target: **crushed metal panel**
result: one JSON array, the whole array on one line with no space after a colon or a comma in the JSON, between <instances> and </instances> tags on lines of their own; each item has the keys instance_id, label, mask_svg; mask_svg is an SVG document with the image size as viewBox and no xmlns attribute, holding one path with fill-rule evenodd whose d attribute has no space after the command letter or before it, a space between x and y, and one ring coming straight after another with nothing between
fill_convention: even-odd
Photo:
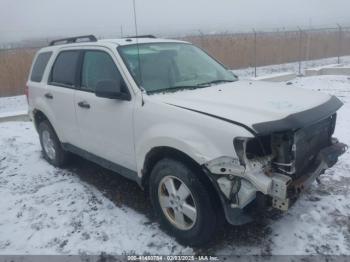
<instances>
[{"instance_id":1,"label":"crushed metal panel","mask_svg":"<svg viewBox=\"0 0 350 262\"><path fill-rule=\"evenodd\" d=\"M241 167L239 160L236 158L231 157L227 156L226 157L224 156L225 157L220 157L212 160L206 163L205 166L209 169L211 173L215 174L226 175L232 174L238 176L244 175L245 169L242 165Z\"/></svg>"},{"instance_id":2,"label":"crushed metal panel","mask_svg":"<svg viewBox=\"0 0 350 262\"><path fill-rule=\"evenodd\" d=\"M291 181L291 177L284 175L275 173L272 177L272 183L270 195L274 197L276 197L280 199L286 199L287 197L287 188L289 184Z\"/></svg>"},{"instance_id":3,"label":"crushed metal panel","mask_svg":"<svg viewBox=\"0 0 350 262\"><path fill-rule=\"evenodd\" d=\"M287 211L289 209L290 201L289 199L285 199L273 198L272 202L272 206L277 209L284 211Z\"/></svg>"}]
</instances>

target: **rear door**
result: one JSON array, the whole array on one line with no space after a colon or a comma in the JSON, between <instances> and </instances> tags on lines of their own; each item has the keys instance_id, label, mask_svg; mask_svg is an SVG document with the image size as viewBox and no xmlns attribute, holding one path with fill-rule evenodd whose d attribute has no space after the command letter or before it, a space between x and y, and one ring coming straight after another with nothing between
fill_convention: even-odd
<instances>
[{"instance_id":1,"label":"rear door","mask_svg":"<svg viewBox=\"0 0 350 262\"><path fill-rule=\"evenodd\" d=\"M27 83L27 87L26 94L28 98L29 108L29 113L32 114L35 108L37 103L41 101L47 101L43 98L46 91L47 78L44 77L45 71L50 71L47 68L53 52L51 51L46 52L42 52L37 54L33 63L31 70L30 76Z\"/></svg>"},{"instance_id":2,"label":"rear door","mask_svg":"<svg viewBox=\"0 0 350 262\"><path fill-rule=\"evenodd\" d=\"M95 49L88 49L83 51L83 55L81 69L81 85L80 89L76 91L75 101L77 120L81 137L79 147L95 155L132 170L136 170L133 135L133 100L129 101L97 97L94 92L98 82L105 80L121 81L123 78L117 66L115 56L108 48L97 48ZM130 92L126 86L124 92Z\"/></svg>"},{"instance_id":3,"label":"rear door","mask_svg":"<svg viewBox=\"0 0 350 262\"><path fill-rule=\"evenodd\" d=\"M61 142L75 144L79 138L78 129L76 120L74 98L76 85L79 78L77 72L78 65L81 58L81 52L78 50L67 50L59 52L54 62L50 73L46 90L43 95L50 107L52 111L51 114L53 117L52 121L55 129L59 136Z\"/></svg>"}]
</instances>

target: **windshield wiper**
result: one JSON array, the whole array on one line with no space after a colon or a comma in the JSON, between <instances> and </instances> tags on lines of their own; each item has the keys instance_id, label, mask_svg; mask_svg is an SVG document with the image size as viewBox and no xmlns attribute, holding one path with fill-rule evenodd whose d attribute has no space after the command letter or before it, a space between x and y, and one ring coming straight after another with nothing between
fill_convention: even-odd
<instances>
[{"instance_id":1,"label":"windshield wiper","mask_svg":"<svg viewBox=\"0 0 350 262\"><path fill-rule=\"evenodd\" d=\"M149 94L162 92L175 91L186 89L192 89L208 87L210 86L210 84L202 83L201 84L195 85L183 85L173 86L161 89L154 90L148 91Z\"/></svg>"},{"instance_id":2,"label":"windshield wiper","mask_svg":"<svg viewBox=\"0 0 350 262\"><path fill-rule=\"evenodd\" d=\"M220 83L233 82L236 80L225 80L221 79L219 80L215 80L208 82L206 82L198 84L198 86L207 85L217 84Z\"/></svg>"},{"instance_id":3,"label":"windshield wiper","mask_svg":"<svg viewBox=\"0 0 350 262\"><path fill-rule=\"evenodd\" d=\"M211 86L213 84L229 82L234 82L234 80L215 80L208 82L200 83L196 85L183 85L173 86L161 89L154 90L148 91L149 94L163 92L176 91L186 89L190 89L203 88Z\"/></svg>"}]
</instances>

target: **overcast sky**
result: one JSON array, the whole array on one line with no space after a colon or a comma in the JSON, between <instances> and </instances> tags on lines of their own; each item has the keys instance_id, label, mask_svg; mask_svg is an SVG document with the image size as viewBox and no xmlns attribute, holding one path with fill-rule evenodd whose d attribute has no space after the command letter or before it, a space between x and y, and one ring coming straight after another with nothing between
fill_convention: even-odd
<instances>
[{"instance_id":1,"label":"overcast sky","mask_svg":"<svg viewBox=\"0 0 350 262\"><path fill-rule=\"evenodd\" d=\"M215 32L226 32L245 31L252 28L268 30L276 28L314 27L336 26L337 23L350 26L350 0L136 0L138 25L139 33L163 35L168 36L202 32L206 33ZM124 35L135 34L134 29L132 0L0 0L0 42L16 41L21 39L38 37L49 38L56 36L67 36L91 33L104 37L119 36L122 25Z\"/></svg>"}]
</instances>

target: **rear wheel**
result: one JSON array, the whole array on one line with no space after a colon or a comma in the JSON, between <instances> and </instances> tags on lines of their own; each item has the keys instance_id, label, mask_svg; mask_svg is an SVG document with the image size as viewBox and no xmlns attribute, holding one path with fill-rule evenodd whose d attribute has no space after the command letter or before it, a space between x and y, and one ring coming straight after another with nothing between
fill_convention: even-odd
<instances>
[{"instance_id":1,"label":"rear wheel","mask_svg":"<svg viewBox=\"0 0 350 262\"><path fill-rule=\"evenodd\" d=\"M215 207L215 202L210 189L199 179L191 168L179 161L171 159L161 159L155 166L152 171L150 179L150 196L154 210L163 227L177 238L181 243L189 245L200 245L209 241L216 232L219 224L218 214Z\"/></svg>"},{"instance_id":2,"label":"rear wheel","mask_svg":"<svg viewBox=\"0 0 350 262\"><path fill-rule=\"evenodd\" d=\"M52 127L48 121L44 120L39 124L38 129L40 141L43 153L44 158L51 164L55 166L60 167L64 165L67 160L67 156L68 152L64 151L58 138L55 132Z\"/></svg>"}]
</instances>

